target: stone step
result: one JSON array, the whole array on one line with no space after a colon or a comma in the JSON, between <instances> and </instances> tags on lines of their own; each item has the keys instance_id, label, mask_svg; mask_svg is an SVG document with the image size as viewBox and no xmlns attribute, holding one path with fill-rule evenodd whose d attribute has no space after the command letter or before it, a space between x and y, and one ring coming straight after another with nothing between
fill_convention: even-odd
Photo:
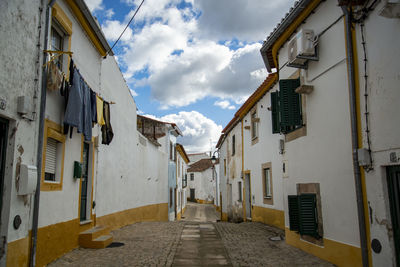
<instances>
[{"instance_id":1,"label":"stone step","mask_svg":"<svg viewBox=\"0 0 400 267\"><path fill-rule=\"evenodd\" d=\"M79 244L81 247L88 248L103 248L109 245L112 241L112 236L109 234L110 230L108 227L101 226L97 226L79 234Z\"/></svg>"}]
</instances>

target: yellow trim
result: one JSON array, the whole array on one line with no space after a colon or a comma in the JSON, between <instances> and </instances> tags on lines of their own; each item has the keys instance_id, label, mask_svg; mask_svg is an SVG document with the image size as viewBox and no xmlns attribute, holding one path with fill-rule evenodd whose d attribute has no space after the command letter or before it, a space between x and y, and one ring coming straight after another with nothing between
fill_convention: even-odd
<instances>
[{"instance_id":1,"label":"yellow trim","mask_svg":"<svg viewBox=\"0 0 400 267\"><path fill-rule=\"evenodd\" d=\"M45 119L44 131L43 148L42 164L41 177L41 184L40 191L61 191L63 183L64 166L65 154L65 136L61 134L62 128L59 124L47 119ZM63 144L62 148L61 171L61 175L57 182L48 182L44 180L45 174L46 148L47 150L47 139L49 137L54 139Z\"/></svg>"},{"instance_id":2,"label":"yellow trim","mask_svg":"<svg viewBox=\"0 0 400 267\"><path fill-rule=\"evenodd\" d=\"M362 121L361 115L360 96L359 70L358 63L358 59L356 38L355 25L353 24L351 28L352 39L353 51L353 57L355 88L356 105L357 123L358 148L363 148L363 138L361 121ZM367 244L370 244L371 243L370 222L369 218L368 201L366 186L365 171L363 167L360 167L361 181L363 195L364 215L365 219L366 231ZM367 245L368 250L368 256L369 266L373 266L372 263L372 255L371 246ZM347 47L346 52L347 54Z\"/></svg>"},{"instance_id":3,"label":"yellow trim","mask_svg":"<svg viewBox=\"0 0 400 267\"><path fill-rule=\"evenodd\" d=\"M190 161L183 149L184 149L182 145L178 144L177 143L176 149L177 147L177 150L181 156L184 160L187 165Z\"/></svg>"},{"instance_id":4,"label":"yellow trim","mask_svg":"<svg viewBox=\"0 0 400 267\"><path fill-rule=\"evenodd\" d=\"M145 206L140 207L117 212L100 217L97 218L97 224L99 225L106 226L113 230L120 228L124 226L138 222L149 221L168 221L168 203L160 203L162 204L157 204Z\"/></svg>"},{"instance_id":5,"label":"yellow trim","mask_svg":"<svg viewBox=\"0 0 400 267\"><path fill-rule=\"evenodd\" d=\"M321 1L322 0L315 0L308 4L305 8L300 14L288 27L283 34L281 34L277 40L275 42L272 47L272 55L275 66L274 67L279 69L277 55L278 51L281 47L288 39L292 34L307 17L318 5Z\"/></svg>"},{"instance_id":6,"label":"yellow trim","mask_svg":"<svg viewBox=\"0 0 400 267\"><path fill-rule=\"evenodd\" d=\"M227 213L223 212L221 214L221 221L228 221L228 217Z\"/></svg>"},{"instance_id":7,"label":"yellow trim","mask_svg":"<svg viewBox=\"0 0 400 267\"><path fill-rule=\"evenodd\" d=\"M7 251L6 266L10 267L17 266L29 266L30 248L31 233L30 231L27 237L10 242L7 245Z\"/></svg>"},{"instance_id":8,"label":"yellow trim","mask_svg":"<svg viewBox=\"0 0 400 267\"><path fill-rule=\"evenodd\" d=\"M287 243L291 245L301 249L306 252L314 255L320 258L328 261L338 266L346 266L353 267L362 266L361 249L357 247L328 239L324 238L323 240L324 246L322 247L300 239L300 235L295 232L291 231L285 227L285 238Z\"/></svg>"},{"instance_id":9,"label":"yellow trim","mask_svg":"<svg viewBox=\"0 0 400 267\"><path fill-rule=\"evenodd\" d=\"M215 202L206 200L200 199L196 199L198 198L195 199L196 203L203 204L215 204L213 203Z\"/></svg>"},{"instance_id":10,"label":"yellow trim","mask_svg":"<svg viewBox=\"0 0 400 267\"><path fill-rule=\"evenodd\" d=\"M277 227L281 229L285 229L285 226L284 211L258 206L253 205L252 212L252 221L256 222L260 222Z\"/></svg>"},{"instance_id":11,"label":"yellow trim","mask_svg":"<svg viewBox=\"0 0 400 267\"><path fill-rule=\"evenodd\" d=\"M107 51L106 50L106 49L101 43L94 30L90 25L86 18L75 2L74 0L65 0L68 5L71 9L74 14L84 30L87 34L89 38L92 42L95 47L98 51L101 56L105 56Z\"/></svg>"},{"instance_id":12,"label":"yellow trim","mask_svg":"<svg viewBox=\"0 0 400 267\"><path fill-rule=\"evenodd\" d=\"M72 35L72 23L71 21L62 9L57 3L54 3L52 10L52 15L58 22L63 28L66 31L68 35Z\"/></svg>"}]
</instances>

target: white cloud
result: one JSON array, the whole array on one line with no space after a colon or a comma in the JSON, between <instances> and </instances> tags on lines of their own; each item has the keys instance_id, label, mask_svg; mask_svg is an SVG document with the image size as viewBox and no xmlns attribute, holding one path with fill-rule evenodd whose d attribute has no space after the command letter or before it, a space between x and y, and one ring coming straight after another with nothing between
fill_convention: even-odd
<instances>
[{"instance_id":1,"label":"white cloud","mask_svg":"<svg viewBox=\"0 0 400 267\"><path fill-rule=\"evenodd\" d=\"M122 23L116 20L108 20L102 25L102 29L107 39L111 41L116 41L126 26L127 25L120 24ZM128 27L124 33L121 38L122 41L128 41L132 38L133 34L132 29Z\"/></svg>"},{"instance_id":2,"label":"white cloud","mask_svg":"<svg viewBox=\"0 0 400 267\"><path fill-rule=\"evenodd\" d=\"M105 12L105 16L107 19L111 19L114 15L115 13L113 9L107 9Z\"/></svg>"},{"instance_id":3,"label":"white cloud","mask_svg":"<svg viewBox=\"0 0 400 267\"><path fill-rule=\"evenodd\" d=\"M211 144L215 145L219 137L222 130L222 126L217 124L212 120L206 117L202 114L196 111L186 112L182 111L177 114L170 114L162 117L161 120L176 123L183 133L183 137L179 137L178 141L184 146L187 153L201 152L210 151L210 140Z\"/></svg>"},{"instance_id":4,"label":"white cloud","mask_svg":"<svg viewBox=\"0 0 400 267\"><path fill-rule=\"evenodd\" d=\"M240 40L253 41L258 41L266 38L269 33L276 25L293 4L295 0L254 0L250 1L236 0L195 0L194 5L197 10L201 10L202 14L199 19L199 27L203 35L208 38L212 38L218 40L230 40L235 37Z\"/></svg>"},{"instance_id":5,"label":"white cloud","mask_svg":"<svg viewBox=\"0 0 400 267\"><path fill-rule=\"evenodd\" d=\"M246 1L238 0L185 0L193 4L193 8L178 9L177 5L182 0L146 0L135 18L133 25L140 23L143 27L127 29L119 45L123 46L120 62L124 67L124 77L134 88L150 85L152 99L158 101L162 109L185 106L193 103L208 96L215 97L241 105L261 83L268 76L259 51L261 44L260 40L265 38L267 34L275 25L292 4L293 0L280 1L276 0L267 1L261 0ZM103 30L110 41L115 41L132 15L136 8L133 8L122 22L114 20L108 20L103 23ZM122 0L128 5L136 7L140 4L142 0ZM241 47L235 50L229 49L234 45ZM225 108L234 109L233 104Z\"/></svg>"},{"instance_id":6,"label":"white cloud","mask_svg":"<svg viewBox=\"0 0 400 267\"><path fill-rule=\"evenodd\" d=\"M93 12L97 10L101 10L105 8L104 7L102 4L102 0L85 0L85 2L87 5L90 11Z\"/></svg>"},{"instance_id":7,"label":"white cloud","mask_svg":"<svg viewBox=\"0 0 400 267\"><path fill-rule=\"evenodd\" d=\"M223 109L227 109L231 110L235 109L235 106L231 104L228 100L219 100L221 101L217 101L213 104L216 106L218 106Z\"/></svg>"}]
</instances>

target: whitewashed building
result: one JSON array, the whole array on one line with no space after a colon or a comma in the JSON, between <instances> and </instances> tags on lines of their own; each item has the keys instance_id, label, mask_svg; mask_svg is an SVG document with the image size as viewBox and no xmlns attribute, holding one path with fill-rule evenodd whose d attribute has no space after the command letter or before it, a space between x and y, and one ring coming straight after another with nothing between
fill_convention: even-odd
<instances>
[{"instance_id":1,"label":"whitewashed building","mask_svg":"<svg viewBox=\"0 0 400 267\"><path fill-rule=\"evenodd\" d=\"M2 194L1 235L5 245L5 251L0 260L2 265L13 266L27 266L30 260L39 267L45 265L78 246L98 248L108 245L112 240L109 231L138 221L167 221L169 217L169 200L168 181L170 142L179 132L173 123L166 124L164 134L154 141L137 130L136 105L102 32L83 0L60 0L47 2L13 1L1 2L0 20L11 25L1 28L1 41L10 40L21 46L10 47L9 43L2 43L4 48L1 53L10 69L1 69L0 74L2 78L0 96L1 138L2 164L0 170L4 190ZM81 119L73 128L67 131L66 118L73 115ZM40 201L34 201L35 183L35 166L39 172L37 195ZM78 88L65 87L65 80ZM42 67L47 76L41 81ZM101 128L100 117L106 121ZM18 16L27 21L15 21ZM91 238L93 231L99 239ZM39 115L42 102L43 116ZM69 108L73 110L83 113L71 113ZM40 98L41 84L44 92ZM16 48L20 56L15 58ZM45 62L41 54L45 50ZM69 88L69 94L65 94L65 88ZM99 120L92 120L89 114ZM43 117L43 125L39 123Z\"/></svg>"},{"instance_id":2,"label":"whitewashed building","mask_svg":"<svg viewBox=\"0 0 400 267\"><path fill-rule=\"evenodd\" d=\"M190 160L182 144L177 143L176 145L177 157L177 197L176 201L177 205L177 218L179 221L182 217L186 209L187 199L187 178L188 176L187 171Z\"/></svg>"},{"instance_id":3,"label":"whitewashed building","mask_svg":"<svg viewBox=\"0 0 400 267\"><path fill-rule=\"evenodd\" d=\"M218 163L214 166L209 155L206 153L199 153L197 154L189 154L189 158L193 163L190 164L187 170L188 178L188 187L189 191L187 197L189 201L205 204L214 204L218 207L218 200L216 199L219 194L217 191L218 178L218 174L215 169L218 167Z\"/></svg>"}]
</instances>

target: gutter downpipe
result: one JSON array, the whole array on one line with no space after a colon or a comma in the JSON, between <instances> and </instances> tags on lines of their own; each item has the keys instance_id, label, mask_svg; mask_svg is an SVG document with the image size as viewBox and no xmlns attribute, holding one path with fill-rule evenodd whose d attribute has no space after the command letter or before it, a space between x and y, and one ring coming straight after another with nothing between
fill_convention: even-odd
<instances>
[{"instance_id":1,"label":"gutter downpipe","mask_svg":"<svg viewBox=\"0 0 400 267\"><path fill-rule=\"evenodd\" d=\"M46 70L42 70L42 80L40 98L39 125L38 147L37 154L37 184L34 199L34 206L32 224L31 244L30 253L29 266L34 267L36 264L37 236L38 228L39 204L42 167L42 163L44 131L44 123L46 103L46 91L47 75ZM51 0L49 4L46 7L45 35L44 36L44 50L47 50L48 46L48 39L50 19L50 11L56 0ZM43 66L46 62L46 55L44 52L43 57ZM42 1L47 2L47 0Z\"/></svg>"},{"instance_id":2,"label":"gutter downpipe","mask_svg":"<svg viewBox=\"0 0 400 267\"><path fill-rule=\"evenodd\" d=\"M369 267L368 250L364 209L363 194L361 178L361 173L358 158L358 139L357 122L356 99L356 95L355 74L354 65L353 42L351 30L351 17L348 10L346 6L342 6L342 10L345 16L346 43L348 58L349 91L351 119L352 150L353 160L353 164L355 184L357 204L358 220L359 224L360 240L362 263L364 267Z\"/></svg>"}]
</instances>

